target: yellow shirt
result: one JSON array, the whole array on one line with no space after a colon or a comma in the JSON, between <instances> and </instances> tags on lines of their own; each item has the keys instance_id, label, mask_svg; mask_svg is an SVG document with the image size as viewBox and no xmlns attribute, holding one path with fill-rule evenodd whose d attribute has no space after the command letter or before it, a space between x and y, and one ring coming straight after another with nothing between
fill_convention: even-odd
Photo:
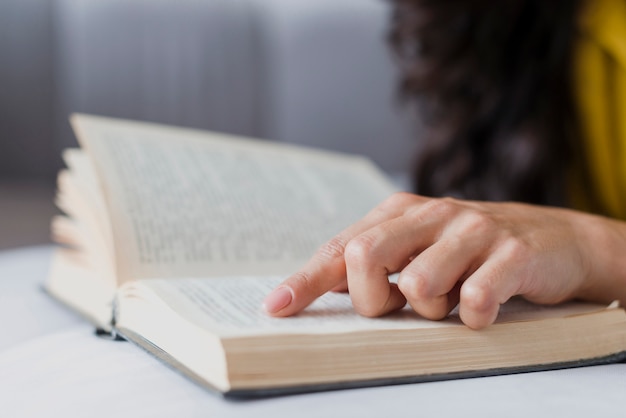
<instances>
[{"instance_id":1,"label":"yellow shirt","mask_svg":"<svg viewBox=\"0 0 626 418\"><path fill-rule=\"evenodd\" d=\"M579 184L575 185L573 205L579 209L592 210L616 218L626 219L626 0L587 0L580 24L580 37L577 48L574 78L575 82L575 98L577 102L583 141L582 148L582 156L589 171L590 188Z\"/></svg>"}]
</instances>

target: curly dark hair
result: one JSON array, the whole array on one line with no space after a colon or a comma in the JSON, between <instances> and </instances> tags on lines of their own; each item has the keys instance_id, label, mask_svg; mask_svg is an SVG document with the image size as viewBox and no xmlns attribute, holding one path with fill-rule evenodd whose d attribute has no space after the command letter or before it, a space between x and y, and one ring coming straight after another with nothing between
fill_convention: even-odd
<instances>
[{"instance_id":1,"label":"curly dark hair","mask_svg":"<svg viewBox=\"0 0 626 418\"><path fill-rule=\"evenodd\" d=\"M577 19L582 0L389 0L395 5L389 37L402 70L401 91L403 97L418 104L428 127L416 166L415 177L416 192L430 196L452 196L484 200L509 200L541 204L566 205L565 180L568 168L579 153L571 71Z\"/></svg>"}]
</instances>

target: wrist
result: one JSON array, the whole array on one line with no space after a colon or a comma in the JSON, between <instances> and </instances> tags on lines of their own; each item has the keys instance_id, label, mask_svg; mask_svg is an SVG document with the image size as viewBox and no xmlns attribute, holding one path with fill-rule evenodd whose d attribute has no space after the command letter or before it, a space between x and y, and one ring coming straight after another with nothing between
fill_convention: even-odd
<instances>
[{"instance_id":1,"label":"wrist","mask_svg":"<svg viewBox=\"0 0 626 418\"><path fill-rule=\"evenodd\" d=\"M626 305L626 223L606 217L571 211L570 216L570 221L573 226L576 236L576 240L579 253L582 278L581 284L575 292L574 297L579 299L607 303L618 300Z\"/></svg>"}]
</instances>

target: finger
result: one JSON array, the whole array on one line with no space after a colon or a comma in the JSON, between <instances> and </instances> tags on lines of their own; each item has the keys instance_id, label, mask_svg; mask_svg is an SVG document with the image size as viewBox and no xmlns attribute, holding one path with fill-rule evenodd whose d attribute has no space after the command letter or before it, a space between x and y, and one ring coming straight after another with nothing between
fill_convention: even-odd
<instances>
[{"instance_id":1,"label":"finger","mask_svg":"<svg viewBox=\"0 0 626 418\"><path fill-rule=\"evenodd\" d=\"M268 295L263 302L264 310L269 314L276 316L289 316L302 310L318 297L345 281L346 271L343 256L346 239L342 235L338 235L319 249L316 253L305 265L302 269L289 277Z\"/></svg>"},{"instance_id":2,"label":"finger","mask_svg":"<svg viewBox=\"0 0 626 418\"><path fill-rule=\"evenodd\" d=\"M438 320L445 318L458 303L459 299L460 284L484 255L481 246L476 243L479 237L453 235L443 237L421 253L409 264L404 268L399 277L398 284L400 289L412 308L422 316L429 319Z\"/></svg>"},{"instance_id":3,"label":"finger","mask_svg":"<svg viewBox=\"0 0 626 418\"><path fill-rule=\"evenodd\" d=\"M351 297L355 310L364 316L380 316L406 305L406 299L397 286L389 284L389 275L401 270L410 262L413 257L431 244L439 234L444 223L435 216L428 218L418 210L380 224L349 241L345 256L347 278Z\"/></svg>"},{"instance_id":4,"label":"finger","mask_svg":"<svg viewBox=\"0 0 626 418\"><path fill-rule=\"evenodd\" d=\"M495 253L490 257L464 282L461 288L459 310L460 318L469 328L479 329L489 326L495 322L501 305L508 301L511 297L521 293L524 279L528 275L526 271L528 263L519 259L518 255L517 244L513 243L501 245Z\"/></svg>"},{"instance_id":5,"label":"finger","mask_svg":"<svg viewBox=\"0 0 626 418\"><path fill-rule=\"evenodd\" d=\"M382 240L374 241L379 235L375 232L368 232L367 235L362 235L351 241L346 249L346 262L348 281L348 287L354 308L359 314L371 317L380 316L400 308L406 304L406 300L396 285L389 282L389 275L398 269L398 264L407 262L408 255L404 257L390 258L385 256L386 248L379 246Z\"/></svg>"},{"instance_id":6,"label":"finger","mask_svg":"<svg viewBox=\"0 0 626 418\"><path fill-rule=\"evenodd\" d=\"M346 268L344 258L346 245L352 238L373 227L378 224L397 217L403 214L407 207L427 200L421 197L404 193L398 193L391 197L368 213L365 217L345 230L320 248L301 270L288 278L271 293L265 299L263 303L265 311L273 316L289 316L302 310L318 297L337 286L346 280Z\"/></svg>"},{"instance_id":7,"label":"finger","mask_svg":"<svg viewBox=\"0 0 626 418\"><path fill-rule=\"evenodd\" d=\"M348 292L348 285L347 280L343 280L340 284L336 285L335 287L331 289L332 292L343 293Z\"/></svg>"}]
</instances>

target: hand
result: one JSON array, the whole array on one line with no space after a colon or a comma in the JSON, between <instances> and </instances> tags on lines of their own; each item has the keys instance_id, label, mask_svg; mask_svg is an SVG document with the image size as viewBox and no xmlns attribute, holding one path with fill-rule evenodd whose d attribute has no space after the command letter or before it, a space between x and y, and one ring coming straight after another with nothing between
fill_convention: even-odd
<instances>
[{"instance_id":1,"label":"hand","mask_svg":"<svg viewBox=\"0 0 626 418\"><path fill-rule=\"evenodd\" d=\"M273 316L289 316L297 313L327 291L349 289L354 308L360 314L371 317L380 316L403 307L408 303L421 316L435 320L444 318L458 303L461 320L470 327L477 329L491 325L497 316L500 305L516 294L533 302L551 304L578 297L606 301L622 298L626 300L625 272L626 234L623 223L609 219L568 210L515 203L494 203L457 200L449 198L435 199L400 192L382 203L361 220L348 228L320 248L302 269L287 279L266 298L264 304L266 311ZM400 272L397 285L389 282L388 275Z\"/></svg>"}]
</instances>

